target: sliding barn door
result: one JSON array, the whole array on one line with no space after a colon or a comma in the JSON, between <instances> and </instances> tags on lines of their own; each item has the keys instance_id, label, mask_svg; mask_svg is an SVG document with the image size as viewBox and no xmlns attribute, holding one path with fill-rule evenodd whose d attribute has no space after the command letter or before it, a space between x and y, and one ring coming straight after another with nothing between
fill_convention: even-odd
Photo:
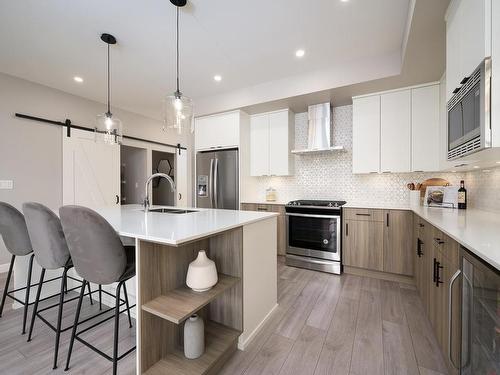
<instances>
[{"instance_id":1,"label":"sliding barn door","mask_svg":"<svg viewBox=\"0 0 500 375\"><path fill-rule=\"evenodd\" d=\"M72 129L70 138L66 136L66 131L64 127L63 138L63 205L76 204L92 208L115 205L120 203L120 145L111 145L95 142L94 133Z\"/></svg>"}]
</instances>

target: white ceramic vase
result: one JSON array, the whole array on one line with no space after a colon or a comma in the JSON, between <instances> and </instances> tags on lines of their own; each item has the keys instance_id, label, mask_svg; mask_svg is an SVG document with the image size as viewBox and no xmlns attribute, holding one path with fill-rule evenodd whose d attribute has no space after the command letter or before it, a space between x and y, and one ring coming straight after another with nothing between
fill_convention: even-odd
<instances>
[{"instance_id":1,"label":"white ceramic vase","mask_svg":"<svg viewBox=\"0 0 500 375\"><path fill-rule=\"evenodd\" d=\"M205 250L201 250L198 254L197 258L189 264L186 281L187 286L197 292L202 292L206 291L210 289L217 283L218 279L216 267L215 263L207 257Z\"/></svg>"},{"instance_id":2,"label":"white ceramic vase","mask_svg":"<svg viewBox=\"0 0 500 375\"><path fill-rule=\"evenodd\" d=\"M202 318L195 314L186 320L184 327L184 354L186 358L190 359L194 359L198 358L203 354L205 350L204 327L204 323Z\"/></svg>"}]
</instances>

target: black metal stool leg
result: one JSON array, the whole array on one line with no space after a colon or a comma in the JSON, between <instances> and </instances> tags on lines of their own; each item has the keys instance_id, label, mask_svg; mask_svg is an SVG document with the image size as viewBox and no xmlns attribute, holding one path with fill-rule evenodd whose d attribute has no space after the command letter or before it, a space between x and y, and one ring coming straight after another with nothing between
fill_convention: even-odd
<instances>
[{"instance_id":1,"label":"black metal stool leg","mask_svg":"<svg viewBox=\"0 0 500 375\"><path fill-rule=\"evenodd\" d=\"M40 297L44 278L46 269L42 268L40 276L39 283L36 296L32 313L31 323L30 326L28 340L26 341L30 342L32 337L32 334L34 326L35 319L37 312Z\"/></svg>"},{"instance_id":2,"label":"black metal stool leg","mask_svg":"<svg viewBox=\"0 0 500 375\"><path fill-rule=\"evenodd\" d=\"M7 295L10 282L12 274L14 264L16 256L12 255L8 273L4 290L3 291L2 300L0 306L0 318L2 315L4 306Z\"/></svg>"},{"instance_id":3,"label":"black metal stool leg","mask_svg":"<svg viewBox=\"0 0 500 375\"><path fill-rule=\"evenodd\" d=\"M90 282L87 282L88 292L89 294L90 304L93 305L92 293L91 292Z\"/></svg>"},{"instance_id":4,"label":"black metal stool leg","mask_svg":"<svg viewBox=\"0 0 500 375\"><path fill-rule=\"evenodd\" d=\"M57 369L57 361L58 357L59 345L61 331L61 327L63 308L65 291L66 281L66 277L68 269L64 267L63 276L61 282L60 298L59 302L57 322L56 331L56 336L54 352L54 358L53 369Z\"/></svg>"},{"instance_id":5,"label":"black metal stool leg","mask_svg":"<svg viewBox=\"0 0 500 375\"><path fill-rule=\"evenodd\" d=\"M102 286L103 285L99 284L99 310L102 310Z\"/></svg>"},{"instance_id":6,"label":"black metal stool leg","mask_svg":"<svg viewBox=\"0 0 500 375\"><path fill-rule=\"evenodd\" d=\"M116 291L115 313L114 332L113 356L113 375L117 375L118 352L119 327L120 302L120 292L122 284L124 284L124 280L123 282L118 283Z\"/></svg>"},{"instance_id":7,"label":"black metal stool leg","mask_svg":"<svg viewBox=\"0 0 500 375\"><path fill-rule=\"evenodd\" d=\"M85 284L88 282L84 280L83 281L76 311L75 316L74 324L73 325L69 348L65 370L66 371L68 371L74 342L80 313L83 299L85 292Z\"/></svg>"},{"instance_id":8,"label":"black metal stool leg","mask_svg":"<svg viewBox=\"0 0 500 375\"><path fill-rule=\"evenodd\" d=\"M128 293L126 287L126 282L123 283L123 288L124 292L126 305L128 316L129 323L129 327L132 328L132 324L130 308L129 303L128 297Z\"/></svg>"},{"instance_id":9,"label":"black metal stool leg","mask_svg":"<svg viewBox=\"0 0 500 375\"><path fill-rule=\"evenodd\" d=\"M27 280L25 296L25 300L23 316L23 321L22 334L24 335L26 332L26 323L28 311L31 286L32 269L33 265L34 255L33 253L30 257L29 263Z\"/></svg>"}]
</instances>

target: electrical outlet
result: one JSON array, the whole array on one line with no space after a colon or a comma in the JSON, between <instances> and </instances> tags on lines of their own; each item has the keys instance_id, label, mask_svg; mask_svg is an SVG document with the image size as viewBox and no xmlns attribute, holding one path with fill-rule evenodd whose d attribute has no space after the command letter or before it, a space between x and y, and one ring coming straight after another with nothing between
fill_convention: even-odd
<instances>
[{"instance_id":1,"label":"electrical outlet","mask_svg":"<svg viewBox=\"0 0 500 375\"><path fill-rule=\"evenodd\" d=\"M0 180L0 190L12 190L13 188L13 180Z\"/></svg>"}]
</instances>

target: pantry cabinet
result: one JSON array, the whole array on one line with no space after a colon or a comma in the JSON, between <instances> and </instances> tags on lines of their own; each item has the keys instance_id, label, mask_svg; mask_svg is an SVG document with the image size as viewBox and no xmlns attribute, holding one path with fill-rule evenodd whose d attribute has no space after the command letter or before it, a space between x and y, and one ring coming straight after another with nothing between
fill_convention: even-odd
<instances>
[{"instance_id":1,"label":"pantry cabinet","mask_svg":"<svg viewBox=\"0 0 500 375\"><path fill-rule=\"evenodd\" d=\"M401 173L415 171L434 171L439 170L440 162L439 155L440 107L439 82L427 84L353 98L353 173Z\"/></svg>"},{"instance_id":2,"label":"pantry cabinet","mask_svg":"<svg viewBox=\"0 0 500 375\"><path fill-rule=\"evenodd\" d=\"M492 36L492 6L495 6L496 1L488 0L453 0L450 4L446 16L446 72L447 76L446 93L446 99L449 100L453 94L453 90L459 86L463 78L470 75L485 57L491 56Z\"/></svg>"},{"instance_id":3,"label":"pantry cabinet","mask_svg":"<svg viewBox=\"0 0 500 375\"><path fill-rule=\"evenodd\" d=\"M280 176L293 175L294 159L291 153L294 143L294 116L292 112L288 110L282 110L280 111L271 112L251 116L250 125L250 176L268 176L273 175Z\"/></svg>"}]
</instances>

